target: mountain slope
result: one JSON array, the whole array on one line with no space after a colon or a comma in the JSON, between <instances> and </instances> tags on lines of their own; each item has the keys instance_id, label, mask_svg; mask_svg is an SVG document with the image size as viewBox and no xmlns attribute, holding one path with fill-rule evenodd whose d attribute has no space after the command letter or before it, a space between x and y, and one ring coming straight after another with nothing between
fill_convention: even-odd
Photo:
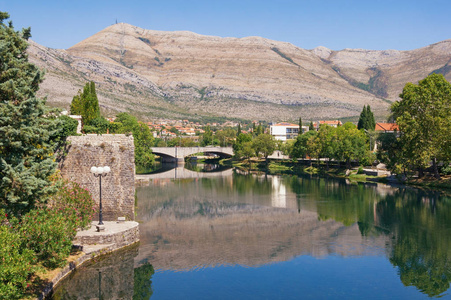
<instances>
[{"instance_id":1,"label":"mountain slope","mask_svg":"<svg viewBox=\"0 0 451 300\"><path fill-rule=\"evenodd\" d=\"M353 50L331 51L321 46L313 50L305 50L288 43L274 41L258 37L236 38L224 38L200 35L190 32L167 32L142 29L131 25L120 23L107 28L66 50L48 49L32 42L29 50L30 60L47 69L47 75L41 89L43 94L48 94L48 103L67 107L76 91L89 79L96 82L102 109L111 114L120 111L131 111L145 118L166 117L200 118L204 116L218 116L265 120L297 120L301 115L304 120L358 116L364 104L370 104L377 115L386 115L390 101L395 101L406 81L417 81L437 69L449 72L446 66L450 58L450 40L412 51L381 51Z\"/></svg>"}]
</instances>

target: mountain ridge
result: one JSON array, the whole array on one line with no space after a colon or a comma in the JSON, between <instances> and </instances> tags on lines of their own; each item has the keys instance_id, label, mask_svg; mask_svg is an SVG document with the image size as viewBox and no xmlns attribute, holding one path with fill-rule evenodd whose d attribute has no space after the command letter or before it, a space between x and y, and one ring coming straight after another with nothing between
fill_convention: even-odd
<instances>
[{"instance_id":1,"label":"mountain ridge","mask_svg":"<svg viewBox=\"0 0 451 300\"><path fill-rule=\"evenodd\" d=\"M409 81L416 82L436 70L442 70L449 81L451 75L447 66L451 57L451 40L446 40L421 48L407 51L350 49L336 51L320 46L310 50L302 49L290 43L275 41L259 37L246 37L242 38L207 36L187 31L174 32L149 30L123 23L110 26L65 50L52 49L30 42L29 59L39 66L47 69L47 77L41 88L41 95L48 95L48 103L66 108L79 88L87 81L95 80L102 109L107 115L123 111L136 113L145 119L164 117L200 119L208 117L238 118L252 120L296 120L300 117L306 120L357 116L364 105L370 105L378 116L387 115L389 104L396 100L404 85Z\"/></svg>"}]
</instances>

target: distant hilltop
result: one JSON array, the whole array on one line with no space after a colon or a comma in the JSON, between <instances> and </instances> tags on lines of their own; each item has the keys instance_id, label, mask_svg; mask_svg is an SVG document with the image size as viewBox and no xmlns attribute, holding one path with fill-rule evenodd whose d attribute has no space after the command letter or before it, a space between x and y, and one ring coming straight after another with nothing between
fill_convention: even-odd
<instances>
[{"instance_id":1,"label":"distant hilltop","mask_svg":"<svg viewBox=\"0 0 451 300\"><path fill-rule=\"evenodd\" d=\"M201 35L185 31L172 32L148 30L122 23L112 25L66 50L50 49L32 42L29 48L30 61L46 69L46 78L41 87L40 95L47 95L49 105L68 108L71 99L87 81L95 80L102 111L109 116L126 110L144 119L159 117L191 119L210 117L273 121L305 119L329 119L358 116L364 105L370 105L376 116L386 116L391 102L396 101L405 83L418 81L433 72L441 73L451 81L451 39L411 51L347 49L335 51L322 47L306 50L285 42L274 41L259 37L227 38Z\"/></svg>"}]
</instances>

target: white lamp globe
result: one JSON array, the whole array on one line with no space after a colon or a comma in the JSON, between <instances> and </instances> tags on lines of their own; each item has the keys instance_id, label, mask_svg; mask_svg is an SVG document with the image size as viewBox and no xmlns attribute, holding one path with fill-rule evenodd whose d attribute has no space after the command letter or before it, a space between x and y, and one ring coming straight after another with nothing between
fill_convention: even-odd
<instances>
[{"instance_id":1,"label":"white lamp globe","mask_svg":"<svg viewBox=\"0 0 451 300\"><path fill-rule=\"evenodd\" d=\"M104 172L104 168L102 167L98 167L97 170L97 174L103 174Z\"/></svg>"},{"instance_id":2,"label":"white lamp globe","mask_svg":"<svg viewBox=\"0 0 451 300\"><path fill-rule=\"evenodd\" d=\"M96 174L97 172L97 167L93 166L92 168L91 166L91 173Z\"/></svg>"},{"instance_id":3,"label":"white lamp globe","mask_svg":"<svg viewBox=\"0 0 451 300\"><path fill-rule=\"evenodd\" d=\"M103 169L104 173L106 174L110 172L111 170L109 166L104 166Z\"/></svg>"}]
</instances>

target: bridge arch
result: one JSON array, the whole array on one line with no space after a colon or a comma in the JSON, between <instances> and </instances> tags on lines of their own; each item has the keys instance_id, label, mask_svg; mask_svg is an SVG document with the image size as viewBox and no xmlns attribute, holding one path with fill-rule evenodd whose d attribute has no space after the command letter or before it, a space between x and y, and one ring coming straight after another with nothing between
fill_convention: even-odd
<instances>
[{"instance_id":1,"label":"bridge arch","mask_svg":"<svg viewBox=\"0 0 451 300\"><path fill-rule=\"evenodd\" d=\"M157 155L161 157L164 162L177 162L181 163L184 162L185 157L189 156L196 153L210 153L215 154L223 158L225 158L233 156L233 147L152 147L152 152Z\"/></svg>"}]
</instances>

